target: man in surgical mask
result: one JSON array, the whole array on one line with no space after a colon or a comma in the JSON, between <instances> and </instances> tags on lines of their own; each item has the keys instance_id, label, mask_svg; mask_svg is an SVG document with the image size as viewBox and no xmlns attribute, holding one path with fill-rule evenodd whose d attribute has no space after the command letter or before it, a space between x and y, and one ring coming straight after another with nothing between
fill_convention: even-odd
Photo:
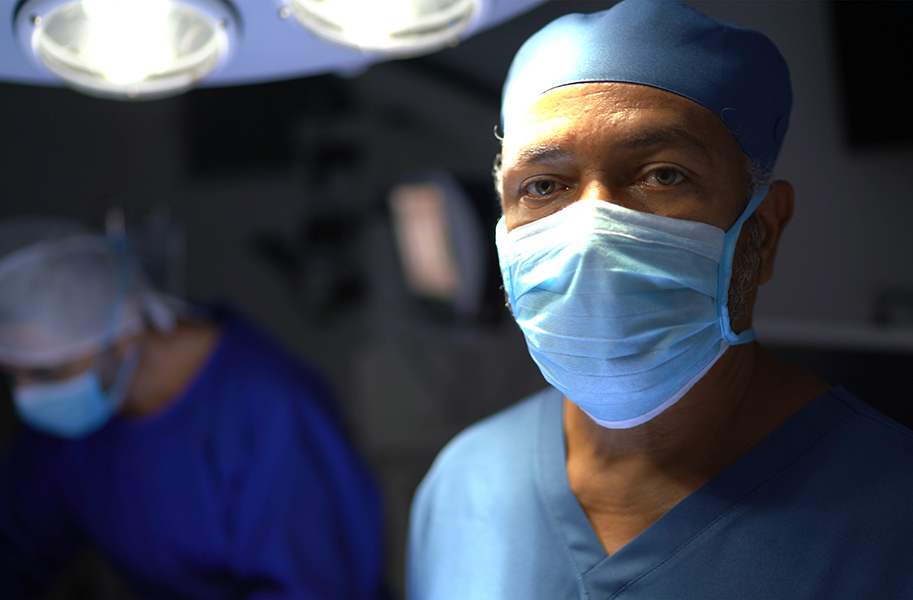
<instances>
[{"instance_id":1,"label":"man in surgical mask","mask_svg":"<svg viewBox=\"0 0 913 600\"><path fill-rule=\"evenodd\" d=\"M319 375L284 351L230 309L195 307L161 295L149 285L123 240L94 234L71 222L27 216L0 223L0 365L13 385L13 402L22 423L0 471L0 597L42 597L74 552L89 543L106 558L137 597L239 598L265 595L302 598L372 598L381 593L381 516L374 482L344 436L330 392Z\"/></svg>"},{"instance_id":2,"label":"man in surgical mask","mask_svg":"<svg viewBox=\"0 0 913 600\"><path fill-rule=\"evenodd\" d=\"M530 352L551 387L466 430L442 452L416 494L411 519L408 584L412 598L700 598L913 597L913 518L905 507L913 495L913 434L847 393L785 363L755 342L750 319L757 287L772 278L778 243L793 211L793 187L770 176L787 128L792 98L787 65L772 42L759 32L709 18L675 0L625 0L605 12L561 17L529 39L515 57L505 85L502 107L503 145L496 180L504 212L495 232L505 292Z\"/></svg>"}]
</instances>

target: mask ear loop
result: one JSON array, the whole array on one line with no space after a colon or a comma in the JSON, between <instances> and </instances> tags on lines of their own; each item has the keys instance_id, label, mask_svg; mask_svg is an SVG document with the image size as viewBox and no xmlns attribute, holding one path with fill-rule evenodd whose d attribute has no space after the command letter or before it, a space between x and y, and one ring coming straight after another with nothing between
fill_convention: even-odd
<instances>
[{"instance_id":1,"label":"mask ear loop","mask_svg":"<svg viewBox=\"0 0 913 600\"><path fill-rule=\"evenodd\" d=\"M103 352L109 351L114 345L117 326L124 314L126 298L129 292L131 278L130 272L129 256L127 250L126 235L121 212L119 221L109 213L108 224L107 241L116 259L118 271L118 291L114 306L105 328L102 345ZM137 367L139 355L138 349L134 345L123 358L110 388L105 394L116 410L125 398L127 389ZM93 369L97 370L97 365L93 365Z\"/></svg>"},{"instance_id":2,"label":"mask ear loop","mask_svg":"<svg viewBox=\"0 0 913 600\"><path fill-rule=\"evenodd\" d=\"M732 331L728 305L733 263L736 245L744 223L754 212L767 195L770 187L765 187L753 194L741 215L725 234L723 244L721 260L719 268L717 300L718 305L719 323L723 339L730 345L744 344L754 340L756 335L754 329L750 328L738 334Z\"/></svg>"}]
</instances>

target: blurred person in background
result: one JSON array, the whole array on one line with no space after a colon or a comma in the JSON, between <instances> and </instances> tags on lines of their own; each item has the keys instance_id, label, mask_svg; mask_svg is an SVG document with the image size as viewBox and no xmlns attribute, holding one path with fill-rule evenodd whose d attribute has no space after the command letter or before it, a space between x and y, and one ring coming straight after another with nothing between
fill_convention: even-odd
<instances>
[{"instance_id":1,"label":"blurred person in background","mask_svg":"<svg viewBox=\"0 0 913 600\"><path fill-rule=\"evenodd\" d=\"M152 288L122 241L95 234L72 222L42 218L17 218L0 224L0 365L11 383L15 408L22 422L0 469L0 596L29 597L45 595L61 569L87 543L107 559L137 597L239 598L243 597L372 598L382 594L382 514L375 483L344 434L330 390L320 376L230 310L193 307L160 294Z\"/></svg>"}]
</instances>

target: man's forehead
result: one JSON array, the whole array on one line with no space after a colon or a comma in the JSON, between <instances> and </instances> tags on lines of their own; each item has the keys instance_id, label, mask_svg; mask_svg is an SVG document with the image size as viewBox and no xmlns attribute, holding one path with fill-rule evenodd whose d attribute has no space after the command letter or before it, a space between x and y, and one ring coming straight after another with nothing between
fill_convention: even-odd
<instances>
[{"instance_id":1,"label":"man's forehead","mask_svg":"<svg viewBox=\"0 0 913 600\"><path fill-rule=\"evenodd\" d=\"M677 146L707 158L716 153L728 153L734 151L743 156L737 142L722 121L701 105L666 91L646 86L620 83L599 82L565 86L545 93L530 106L505 135L502 154L506 162L549 162L570 158L570 143L580 136L598 136L601 141L610 142L616 151L652 149L668 146Z\"/></svg>"}]
</instances>

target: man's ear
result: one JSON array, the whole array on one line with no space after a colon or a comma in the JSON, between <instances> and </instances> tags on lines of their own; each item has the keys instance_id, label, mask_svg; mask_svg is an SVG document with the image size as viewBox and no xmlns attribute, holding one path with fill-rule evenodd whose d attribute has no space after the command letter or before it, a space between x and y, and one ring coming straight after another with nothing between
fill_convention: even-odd
<instances>
[{"instance_id":1,"label":"man's ear","mask_svg":"<svg viewBox=\"0 0 913 600\"><path fill-rule=\"evenodd\" d=\"M764 284L772 277L776 255L781 235L792 217L794 208L794 189L790 183L780 180L772 183L766 196L756 211L761 226L761 254L762 258L758 284Z\"/></svg>"}]
</instances>

